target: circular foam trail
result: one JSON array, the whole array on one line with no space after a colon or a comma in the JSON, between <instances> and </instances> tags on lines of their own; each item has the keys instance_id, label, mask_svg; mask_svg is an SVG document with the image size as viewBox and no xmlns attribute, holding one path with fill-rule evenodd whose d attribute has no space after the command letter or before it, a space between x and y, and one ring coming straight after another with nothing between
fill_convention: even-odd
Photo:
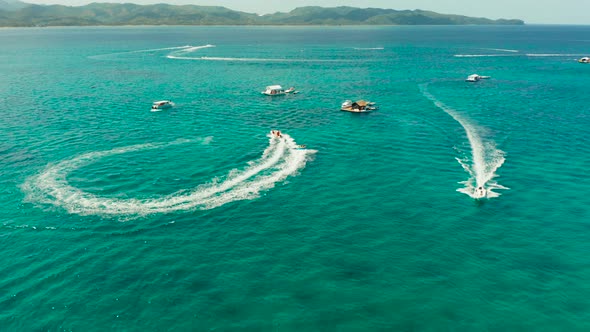
<instances>
[{"instance_id":1,"label":"circular foam trail","mask_svg":"<svg viewBox=\"0 0 590 332\"><path fill-rule=\"evenodd\" d=\"M271 189L276 183L296 174L304 167L311 154L316 152L312 150L296 150L297 144L289 135L285 134L280 138L269 135L269 145L258 159L249 162L247 168L231 170L223 180L206 183L191 189L181 190L165 196L146 199L130 198L126 199L102 197L82 190L69 184L66 177L75 170L109 156L153 149L161 149L172 145L190 142L189 140L179 140L169 143L147 144L136 145L104 151L91 152L48 166L38 174L29 178L22 187L28 201L58 206L72 213L84 215L143 215L200 209L211 209L233 201L257 198L261 191ZM212 138L201 139L201 144L207 144Z\"/></svg>"}]
</instances>

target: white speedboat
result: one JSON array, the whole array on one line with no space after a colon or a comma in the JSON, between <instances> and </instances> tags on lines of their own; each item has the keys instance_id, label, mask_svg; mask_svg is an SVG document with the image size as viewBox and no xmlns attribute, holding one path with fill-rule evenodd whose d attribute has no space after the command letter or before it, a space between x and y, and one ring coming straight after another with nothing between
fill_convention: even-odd
<instances>
[{"instance_id":1,"label":"white speedboat","mask_svg":"<svg viewBox=\"0 0 590 332\"><path fill-rule=\"evenodd\" d=\"M475 199L482 199L487 197L487 191L483 186L479 186L479 187L475 189L473 195Z\"/></svg>"},{"instance_id":2,"label":"white speedboat","mask_svg":"<svg viewBox=\"0 0 590 332\"><path fill-rule=\"evenodd\" d=\"M590 63L590 57L583 57L577 61L580 63Z\"/></svg>"},{"instance_id":3,"label":"white speedboat","mask_svg":"<svg viewBox=\"0 0 590 332\"><path fill-rule=\"evenodd\" d=\"M467 82L476 82L482 79L487 79L491 77L489 76L483 76L476 74L471 74L473 75L469 75L466 79Z\"/></svg>"},{"instance_id":4,"label":"white speedboat","mask_svg":"<svg viewBox=\"0 0 590 332\"><path fill-rule=\"evenodd\" d=\"M363 113L372 111L377 109L377 107L374 102L370 102L362 100L359 100L355 102L352 102L351 100L347 100L341 104L341 111L344 111L356 113Z\"/></svg>"},{"instance_id":5,"label":"white speedboat","mask_svg":"<svg viewBox=\"0 0 590 332\"><path fill-rule=\"evenodd\" d=\"M270 85L272 86L267 86L264 91L261 92L262 94L270 96L283 95L289 94L291 93L295 94L299 92L297 91L296 91L294 87L290 87L289 89L285 89L280 85Z\"/></svg>"},{"instance_id":6,"label":"white speedboat","mask_svg":"<svg viewBox=\"0 0 590 332\"><path fill-rule=\"evenodd\" d=\"M163 100L161 101L157 101L153 103L152 107L152 111L171 108L175 105L172 101L167 100Z\"/></svg>"}]
</instances>

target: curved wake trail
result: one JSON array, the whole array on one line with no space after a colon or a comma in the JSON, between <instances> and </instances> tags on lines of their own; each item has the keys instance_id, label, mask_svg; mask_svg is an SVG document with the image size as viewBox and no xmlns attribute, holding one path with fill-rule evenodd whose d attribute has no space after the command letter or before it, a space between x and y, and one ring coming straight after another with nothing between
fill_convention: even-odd
<instances>
[{"instance_id":1,"label":"curved wake trail","mask_svg":"<svg viewBox=\"0 0 590 332\"><path fill-rule=\"evenodd\" d=\"M169 59L181 60L204 61L214 61L237 62L277 62L290 63L313 62L343 62L348 60L328 59L297 59L293 58L289 59L281 58L257 58L235 57L216 57L202 56L198 57L189 55L201 49L208 48L217 46L208 44L207 45L192 47L186 47L173 52L166 56Z\"/></svg>"},{"instance_id":2,"label":"curved wake trail","mask_svg":"<svg viewBox=\"0 0 590 332\"><path fill-rule=\"evenodd\" d=\"M464 159L456 158L461 165L471 176L468 180L461 182L465 187L456 190L475 198L474 192L477 187L483 187L486 189L488 198L499 196L501 194L491 191L494 189L509 189L500 185L496 182L491 180L496 176L495 171L501 167L505 160L503 151L497 149L493 141L484 142L479 135L477 127L464 118L456 111L438 100L431 94L427 91L427 83L419 86L422 94L428 99L433 102L435 106L439 108L449 115L463 127L466 133L471 149L471 157Z\"/></svg>"},{"instance_id":3,"label":"curved wake trail","mask_svg":"<svg viewBox=\"0 0 590 332\"><path fill-rule=\"evenodd\" d=\"M236 57L220 57L198 56L191 56L196 52L203 49L216 47L215 45L207 44L208 45L195 46L187 45L183 46L162 48L139 50L119 52L90 56L89 58L98 60L101 59L105 60L110 57L114 57L120 55L141 53L165 51L171 51L165 57L169 59L180 60L205 61L245 62L271 62L294 63L299 63L316 62L320 63L337 62L349 62L353 60L341 59L309 59L287 58L258 58ZM382 48L370 48L373 49L384 49Z\"/></svg>"},{"instance_id":4,"label":"curved wake trail","mask_svg":"<svg viewBox=\"0 0 590 332\"><path fill-rule=\"evenodd\" d=\"M249 162L245 169L232 169L223 180L215 180L188 190L183 190L161 197L143 200L134 198L124 199L101 197L81 190L70 185L66 179L71 172L108 156L138 151L164 148L172 145L190 142L186 140L157 144L144 144L85 154L47 167L40 173L28 179L22 187L28 201L64 207L69 213L85 215L143 215L200 209L210 209L233 201L257 198L261 191L270 189L277 183L295 174L304 167L310 155L317 151L311 150L296 150L296 143L289 135L283 134L282 138L269 137L269 145L259 159ZM207 144L212 138L202 139L202 144Z\"/></svg>"},{"instance_id":5,"label":"curved wake trail","mask_svg":"<svg viewBox=\"0 0 590 332\"><path fill-rule=\"evenodd\" d=\"M172 52L166 56L167 58L174 59L192 59L189 57L185 57L185 55L189 54L201 49L210 48L215 47L215 45L207 44L208 45L196 46L188 46L180 49L180 50Z\"/></svg>"},{"instance_id":6,"label":"curved wake trail","mask_svg":"<svg viewBox=\"0 0 590 332\"><path fill-rule=\"evenodd\" d=\"M192 57L182 56L168 55L167 58L174 59L182 60L205 61L214 61L237 62L275 62L290 63L313 62L345 62L350 60L323 59L292 59L270 58L247 58L225 57L209 57L205 56L199 57Z\"/></svg>"}]
</instances>

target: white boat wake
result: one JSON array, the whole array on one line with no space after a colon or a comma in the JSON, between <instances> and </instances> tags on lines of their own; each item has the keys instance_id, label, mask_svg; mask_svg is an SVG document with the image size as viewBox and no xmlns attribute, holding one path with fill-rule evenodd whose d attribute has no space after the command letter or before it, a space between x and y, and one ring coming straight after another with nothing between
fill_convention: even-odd
<instances>
[{"instance_id":1,"label":"white boat wake","mask_svg":"<svg viewBox=\"0 0 590 332\"><path fill-rule=\"evenodd\" d=\"M487 57L574 57L585 56L582 54L556 54L534 53L515 53L519 51L517 51L510 54L503 53L501 54L455 54L454 57L466 58Z\"/></svg>"},{"instance_id":2,"label":"white boat wake","mask_svg":"<svg viewBox=\"0 0 590 332\"><path fill-rule=\"evenodd\" d=\"M517 53L520 51L518 50L510 49L494 48L483 48L481 49L488 50L504 52Z\"/></svg>"},{"instance_id":3,"label":"white boat wake","mask_svg":"<svg viewBox=\"0 0 590 332\"><path fill-rule=\"evenodd\" d=\"M311 59L289 58L259 58L237 57L221 57L199 56L189 56L193 53L201 49L213 47L217 47L214 45L202 45L204 46L189 47L183 48L177 51L175 51L166 56L169 59L181 60L204 61L214 61L237 62L280 62L285 63L318 62L344 62L350 60L330 59Z\"/></svg>"},{"instance_id":4,"label":"white boat wake","mask_svg":"<svg viewBox=\"0 0 590 332\"><path fill-rule=\"evenodd\" d=\"M170 59L193 59L193 58L185 56L192 53L198 50L202 49L215 47L215 45L207 44L208 45L196 46L189 46L170 53L166 57Z\"/></svg>"},{"instance_id":5,"label":"white boat wake","mask_svg":"<svg viewBox=\"0 0 590 332\"><path fill-rule=\"evenodd\" d=\"M127 51L119 52L89 56L89 58L94 59L102 59L106 57L108 57L126 54L142 53L155 52L173 50L182 50L189 49L193 48L193 46L187 45L183 46L171 47L162 48L150 49L139 50Z\"/></svg>"},{"instance_id":6,"label":"white boat wake","mask_svg":"<svg viewBox=\"0 0 590 332\"><path fill-rule=\"evenodd\" d=\"M359 50L384 50L384 47L368 47L364 48L360 47L355 47L352 49Z\"/></svg>"},{"instance_id":7,"label":"white boat wake","mask_svg":"<svg viewBox=\"0 0 590 332\"><path fill-rule=\"evenodd\" d=\"M106 60L112 57L128 54L168 51L165 57L169 59L178 60L207 61L245 62L272 62L295 63L319 62L323 63L332 62L349 62L354 60L340 59L314 59L292 58L260 58L238 57L222 57L200 56L194 56L195 52L203 49L216 47L215 45L207 44L208 45L194 46L188 45L182 46L151 49L128 51L119 52L90 56L89 58L97 60Z\"/></svg>"},{"instance_id":8,"label":"white boat wake","mask_svg":"<svg viewBox=\"0 0 590 332\"><path fill-rule=\"evenodd\" d=\"M493 180L496 176L496 170L501 167L505 160L504 156L504 152L498 149L493 141L483 141L479 133L482 129L477 127L461 116L458 112L439 101L431 94L427 91L427 84L420 85L420 90L424 96L430 100L439 108L449 115L463 127L466 133L471 149L471 155L463 159L457 157L456 159L470 176L468 180L459 182L465 186L456 190L473 198L483 198L477 193L476 189L480 187L484 188L487 198L498 197L500 194L492 190L497 189L510 189L499 184Z\"/></svg>"},{"instance_id":9,"label":"white boat wake","mask_svg":"<svg viewBox=\"0 0 590 332\"><path fill-rule=\"evenodd\" d=\"M261 192L273 188L275 184L297 174L306 164L315 150L304 150L296 149L298 145L289 135L283 133L281 139L269 135L269 145L259 159L250 161L245 169L233 169L221 180L214 179L209 183L203 184L191 189L181 190L162 197L147 199L125 199L101 197L81 190L69 184L66 178L72 171L93 163L105 157L132 152L163 148L173 145L191 142L187 140L179 140L169 143L135 145L106 151L91 152L48 166L38 174L29 178L22 186L27 201L52 205L62 207L70 213L85 215L114 215L143 216L149 214L211 209L234 201L258 198ZM207 144L212 138L201 139L202 144Z\"/></svg>"},{"instance_id":10,"label":"white boat wake","mask_svg":"<svg viewBox=\"0 0 590 332\"><path fill-rule=\"evenodd\" d=\"M463 57L467 58L478 57L515 57L522 56L519 54L508 54L505 53L501 54L455 54L454 57L459 57L463 58Z\"/></svg>"}]
</instances>

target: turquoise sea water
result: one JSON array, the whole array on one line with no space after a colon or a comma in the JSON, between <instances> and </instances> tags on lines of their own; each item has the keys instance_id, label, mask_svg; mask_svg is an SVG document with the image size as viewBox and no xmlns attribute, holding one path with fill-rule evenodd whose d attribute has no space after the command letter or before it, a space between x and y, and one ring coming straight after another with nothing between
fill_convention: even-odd
<instances>
[{"instance_id":1,"label":"turquoise sea water","mask_svg":"<svg viewBox=\"0 0 590 332\"><path fill-rule=\"evenodd\" d=\"M590 53L590 27L559 26L473 27L155 27L0 29L0 96L4 105L0 122L0 267L0 331L588 331L590 327L590 181L587 168L590 163L590 67L574 60ZM362 98L377 102L381 109L369 114L352 114L338 111L343 100ZM272 83L297 87L299 95L264 97L259 92ZM160 112L149 112L152 101L171 98L177 107ZM478 202L470 196L476 184L490 189L490 198ZM472 73L492 76L475 84L463 82ZM281 140L268 137L270 129L279 129L286 135ZM308 150L293 150L295 144L307 144Z\"/></svg>"}]
</instances>

